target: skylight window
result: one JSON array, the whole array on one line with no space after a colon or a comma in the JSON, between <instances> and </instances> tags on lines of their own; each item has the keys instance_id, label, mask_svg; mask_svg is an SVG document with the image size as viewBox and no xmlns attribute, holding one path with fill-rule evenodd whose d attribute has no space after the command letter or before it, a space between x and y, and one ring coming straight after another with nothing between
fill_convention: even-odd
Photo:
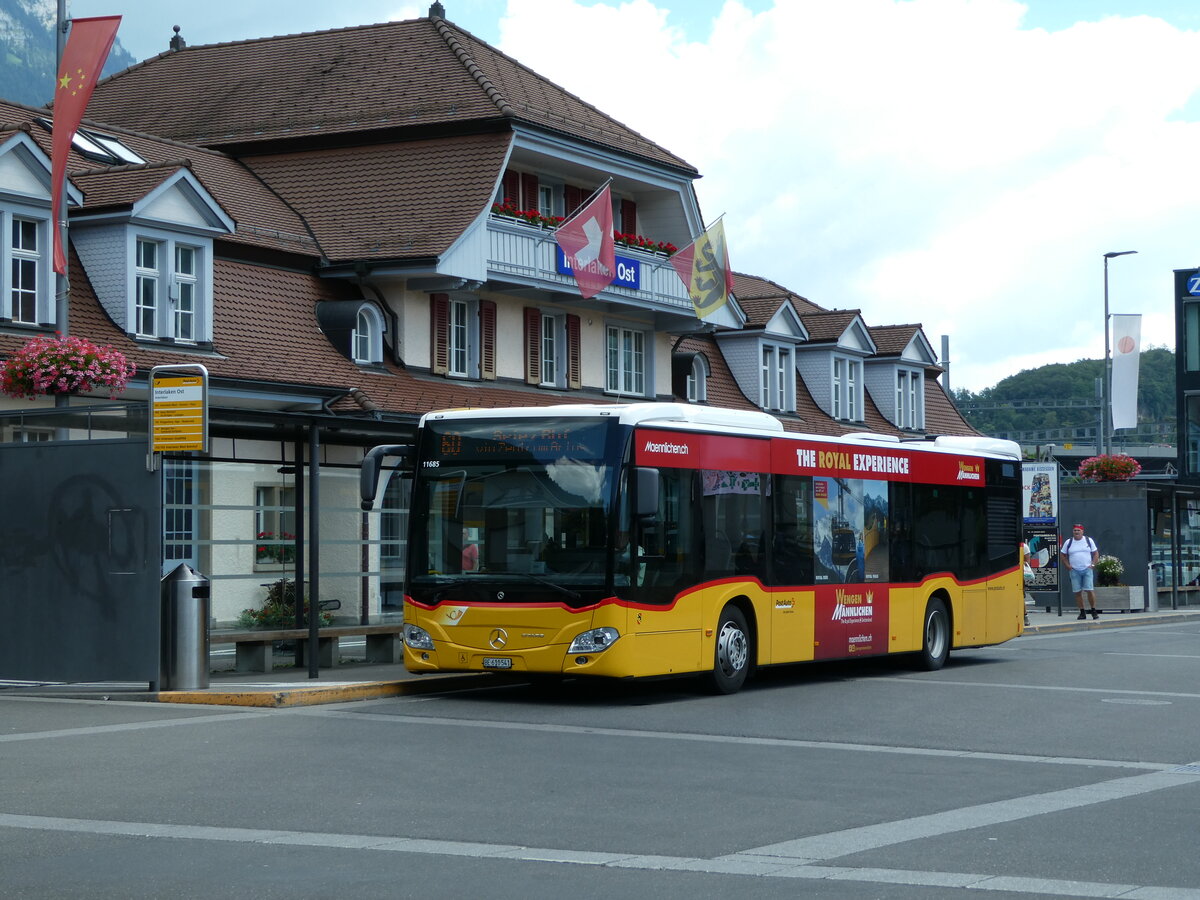
<instances>
[{"instance_id":1,"label":"skylight window","mask_svg":"<svg viewBox=\"0 0 1200 900\"><path fill-rule=\"evenodd\" d=\"M80 127L73 136L72 145L75 150L92 159L111 164L144 164L145 160L113 136ZM50 119L39 118L38 122L49 131L53 131L53 123Z\"/></svg>"}]
</instances>

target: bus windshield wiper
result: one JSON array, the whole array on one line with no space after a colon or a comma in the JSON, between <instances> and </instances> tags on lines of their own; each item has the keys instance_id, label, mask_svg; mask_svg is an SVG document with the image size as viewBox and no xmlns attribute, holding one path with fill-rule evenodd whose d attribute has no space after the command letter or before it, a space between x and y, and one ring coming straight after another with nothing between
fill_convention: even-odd
<instances>
[{"instance_id":1,"label":"bus windshield wiper","mask_svg":"<svg viewBox=\"0 0 1200 900\"><path fill-rule=\"evenodd\" d=\"M522 577L527 577L541 584L549 587L575 600L580 600L583 596L577 592L556 583L543 576L532 573L522 573Z\"/></svg>"}]
</instances>

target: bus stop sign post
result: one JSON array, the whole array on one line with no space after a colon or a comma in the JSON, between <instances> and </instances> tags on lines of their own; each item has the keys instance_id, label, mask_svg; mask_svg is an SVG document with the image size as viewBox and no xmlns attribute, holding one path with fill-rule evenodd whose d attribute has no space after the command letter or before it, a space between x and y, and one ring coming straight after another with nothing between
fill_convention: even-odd
<instances>
[{"instance_id":1,"label":"bus stop sign post","mask_svg":"<svg viewBox=\"0 0 1200 900\"><path fill-rule=\"evenodd\" d=\"M150 371L149 384L150 420L147 471L157 471L159 454L168 451L192 451L207 452L209 445L208 422L208 390L209 374L205 366L198 364L158 365Z\"/></svg>"}]
</instances>

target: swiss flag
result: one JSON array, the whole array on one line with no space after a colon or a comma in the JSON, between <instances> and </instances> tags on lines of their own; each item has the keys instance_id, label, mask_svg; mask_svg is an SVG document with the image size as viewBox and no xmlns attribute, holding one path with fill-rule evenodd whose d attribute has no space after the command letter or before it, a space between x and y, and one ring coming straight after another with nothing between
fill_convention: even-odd
<instances>
[{"instance_id":1,"label":"swiss flag","mask_svg":"<svg viewBox=\"0 0 1200 900\"><path fill-rule=\"evenodd\" d=\"M73 139L115 38L121 16L73 19L55 85L53 130L52 135L52 173L53 269L60 274L66 273L65 251L62 245L60 223L63 218L63 191L67 162Z\"/></svg>"},{"instance_id":2,"label":"swiss flag","mask_svg":"<svg viewBox=\"0 0 1200 900\"><path fill-rule=\"evenodd\" d=\"M555 231L554 238L563 251L568 265L572 270L583 298L590 299L614 280L616 271L612 203L610 188L606 185L592 199Z\"/></svg>"}]
</instances>

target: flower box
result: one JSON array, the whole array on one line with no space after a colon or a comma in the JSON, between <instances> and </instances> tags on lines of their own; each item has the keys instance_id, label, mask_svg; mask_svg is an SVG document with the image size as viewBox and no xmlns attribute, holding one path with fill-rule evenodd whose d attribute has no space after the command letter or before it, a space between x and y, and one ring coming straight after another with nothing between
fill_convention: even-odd
<instances>
[{"instance_id":1,"label":"flower box","mask_svg":"<svg viewBox=\"0 0 1200 900\"><path fill-rule=\"evenodd\" d=\"M1105 610L1140 611L1145 608L1145 590L1143 586L1118 585L1120 586L1095 587L1096 608Z\"/></svg>"}]
</instances>

